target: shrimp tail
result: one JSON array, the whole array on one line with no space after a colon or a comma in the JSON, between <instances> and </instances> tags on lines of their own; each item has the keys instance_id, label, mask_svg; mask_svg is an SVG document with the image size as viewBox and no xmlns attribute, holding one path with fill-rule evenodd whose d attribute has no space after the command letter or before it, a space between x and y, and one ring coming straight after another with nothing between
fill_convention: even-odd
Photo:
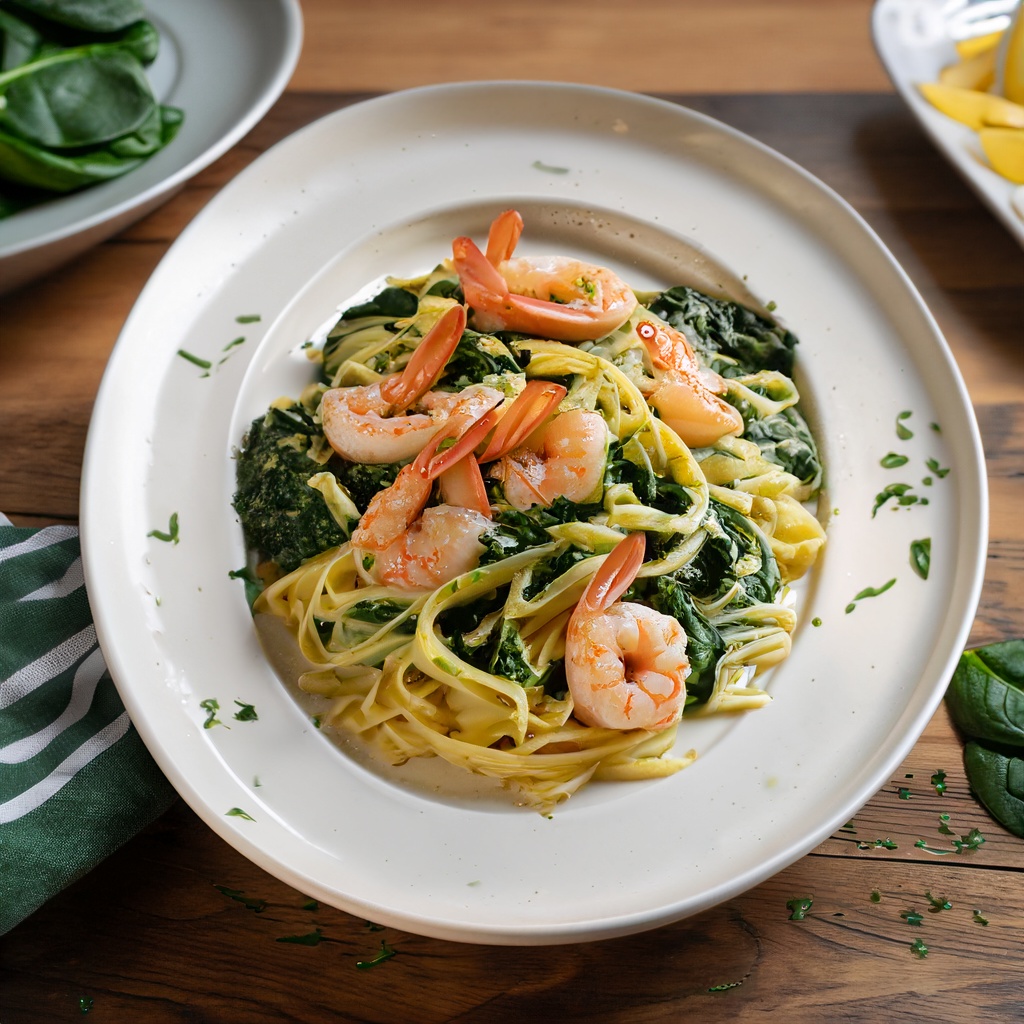
<instances>
[{"instance_id":1,"label":"shrimp tail","mask_svg":"<svg viewBox=\"0 0 1024 1024\"><path fill-rule=\"evenodd\" d=\"M502 262L512 257L524 227L524 220L517 210L511 209L505 211L496 218L490 226L486 256L487 261L496 267Z\"/></svg>"},{"instance_id":2,"label":"shrimp tail","mask_svg":"<svg viewBox=\"0 0 1024 1024\"><path fill-rule=\"evenodd\" d=\"M453 260L467 304L474 310L475 322L481 330L502 329L502 320L499 314L507 311L510 294L507 283L495 266L487 258L472 239L464 236L455 239L453 243Z\"/></svg>"},{"instance_id":3,"label":"shrimp tail","mask_svg":"<svg viewBox=\"0 0 1024 1024\"><path fill-rule=\"evenodd\" d=\"M613 604L631 585L644 561L646 548L646 538L644 532L634 532L617 544L591 579L577 606L577 610L586 613L603 611Z\"/></svg>"},{"instance_id":4,"label":"shrimp tail","mask_svg":"<svg viewBox=\"0 0 1024 1024\"><path fill-rule=\"evenodd\" d=\"M543 423L568 392L562 384L532 378L501 418L485 450L477 459L481 463L497 460L523 443L530 434Z\"/></svg>"},{"instance_id":5,"label":"shrimp tail","mask_svg":"<svg viewBox=\"0 0 1024 1024\"><path fill-rule=\"evenodd\" d=\"M419 398L426 393L441 374L446 363L456 349L466 325L467 317L465 306L457 305L448 310L420 342L402 373L383 382L380 388L381 397L394 407L395 413L402 413Z\"/></svg>"},{"instance_id":6,"label":"shrimp tail","mask_svg":"<svg viewBox=\"0 0 1024 1024\"><path fill-rule=\"evenodd\" d=\"M467 456L442 472L438 479L443 504L470 509L490 518L490 506L482 474L476 458Z\"/></svg>"}]
</instances>

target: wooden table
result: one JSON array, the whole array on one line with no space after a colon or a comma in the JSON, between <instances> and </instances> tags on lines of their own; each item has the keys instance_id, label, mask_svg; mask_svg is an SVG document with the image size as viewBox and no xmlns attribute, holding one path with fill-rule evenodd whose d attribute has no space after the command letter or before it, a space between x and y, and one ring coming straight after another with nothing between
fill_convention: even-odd
<instances>
[{"instance_id":1,"label":"wooden table","mask_svg":"<svg viewBox=\"0 0 1024 1024\"><path fill-rule=\"evenodd\" d=\"M304 909L304 897L254 866L207 829L183 802L0 941L0 1018L4 1024L77 1020L81 996L93 999L92 1018L104 1021L606 1021L755 1020L775 1010L780 1021L1007 1021L1024 1018L1024 843L997 826L967 791L958 738L941 708L903 765L851 823L806 857L750 892L694 918L641 935L589 944L522 949L463 945L385 930L326 907ZM520 4L517 15L451 3L420 5L393 0L354 11L328 0L305 0L307 34L303 58L289 90L252 133L159 211L54 275L4 299L0 321L0 508L22 526L76 520L83 443L99 380L121 325L155 264L198 210L252 159L301 125L373 92L448 79L523 77L585 81L657 93L724 121L780 150L829 184L868 220L912 278L940 325L961 367L984 436L991 498L991 538L984 590L969 641L974 645L1024 635L1024 359L1024 260L1020 249L934 150L891 90L869 46L867 0L632 4L627 11L606 3ZM959 834L977 826L987 841L975 852L941 857L914 847L918 839L949 847L936 828L942 812ZM327 940L314 949L273 941L317 925ZM268 901L259 914L222 895L216 884ZM371 971L355 967L379 950L382 938L397 955ZM790 920L787 900L812 895L814 905L803 921ZM622 53L621 32L644 28L643 52ZM680 56L655 60L650 44L660 35ZM944 796L930 782L939 769L947 773ZM928 893L953 908L929 913ZM925 960L910 951L916 937L929 946ZM918 928L900 916L910 910L924 915ZM530 26L548 28L538 42Z\"/></svg>"}]
</instances>

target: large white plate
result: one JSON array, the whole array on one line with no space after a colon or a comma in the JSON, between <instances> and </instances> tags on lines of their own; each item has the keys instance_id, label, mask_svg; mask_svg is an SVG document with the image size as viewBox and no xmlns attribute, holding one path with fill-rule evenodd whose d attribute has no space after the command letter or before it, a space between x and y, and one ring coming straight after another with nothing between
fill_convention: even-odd
<instances>
[{"instance_id":1,"label":"large white plate","mask_svg":"<svg viewBox=\"0 0 1024 1024\"><path fill-rule=\"evenodd\" d=\"M951 19L958 18L962 22L970 12L966 5L946 0L878 0L872 12L872 29L875 46L886 70L904 101L937 147L1020 244L1024 246L1024 214L1012 202L1015 191L1022 189L991 169L979 144L977 134L967 126L943 114L924 99L917 87L922 83L937 81L942 68L957 61L958 57L950 31Z\"/></svg>"},{"instance_id":2,"label":"large white plate","mask_svg":"<svg viewBox=\"0 0 1024 1024\"><path fill-rule=\"evenodd\" d=\"M433 936L494 943L550 943L625 934L693 914L753 886L810 850L853 815L888 778L928 722L966 637L978 598L986 540L986 486L978 433L967 396L943 339L905 275L866 225L838 197L795 165L741 134L679 106L616 91L553 84L473 83L398 93L332 114L279 143L227 186L182 234L148 282L112 355L89 432L82 493L83 546L88 586L104 653L133 719L164 772L210 826L255 862L303 892L358 915ZM388 775L332 743L267 666L233 570L244 564L243 538L229 504L234 486L233 450L249 420L311 378L301 345L346 297L383 272L410 274L433 267L459 232L483 236L491 216L514 202L528 214L524 250L556 249L606 261L638 285L670 282L688 266L689 240L746 281L801 336L798 379L817 425L828 473L828 547L808 587L793 654L769 682L774 704L753 714L685 724L679 742L700 752L696 765L665 781L591 785L546 819L492 793L460 793L420 761ZM931 503L870 516L874 497L886 483L904 479ZM932 538L932 576L924 582L909 569L909 543ZM217 698L228 727L205 729L200 700ZM844 613L855 593L894 577L896 586ZM146 536L179 513L179 545ZM892 449L911 456L903 471L884 470L878 461ZM234 700L255 704L259 722L233 721ZM177 354L180 348L217 364L210 376ZM951 471L923 486L928 457ZM894 424L904 410L915 437L900 442ZM226 815L237 806L256 820Z\"/></svg>"},{"instance_id":3,"label":"large white plate","mask_svg":"<svg viewBox=\"0 0 1024 1024\"><path fill-rule=\"evenodd\" d=\"M161 34L159 57L147 71L155 95L164 103L184 109L186 118L175 140L139 168L122 177L47 202L0 221L0 293L7 292L46 273L136 221L170 197L190 179L237 143L263 116L286 87L301 50L302 24L298 0L146 0L146 10Z\"/></svg>"}]
</instances>

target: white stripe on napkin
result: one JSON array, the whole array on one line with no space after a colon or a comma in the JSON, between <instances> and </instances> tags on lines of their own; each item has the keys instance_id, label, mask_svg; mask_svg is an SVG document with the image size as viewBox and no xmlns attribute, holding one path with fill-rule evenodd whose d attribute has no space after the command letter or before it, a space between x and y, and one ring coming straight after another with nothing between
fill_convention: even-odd
<instances>
[{"instance_id":1,"label":"white stripe on napkin","mask_svg":"<svg viewBox=\"0 0 1024 1024\"><path fill-rule=\"evenodd\" d=\"M0 709L5 708L65 671L88 654L97 643L95 626L90 624L36 660L24 666L4 681L0 681Z\"/></svg>"},{"instance_id":2,"label":"white stripe on napkin","mask_svg":"<svg viewBox=\"0 0 1024 1024\"><path fill-rule=\"evenodd\" d=\"M19 601L30 601L62 598L73 592L84 585L84 571L80 555L69 567L61 579L49 582L33 592L22 597Z\"/></svg>"},{"instance_id":3,"label":"white stripe on napkin","mask_svg":"<svg viewBox=\"0 0 1024 1024\"><path fill-rule=\"evenodd\" d=\"M19 543L0 549L0 562L48 547L60 542L78 536L78 531L77 527L66 525L57 525L43 528Z\"/></svg>"},{"instance_id":4,"label":"white stripe on napkin","mask_svg":"<svg viewBox=\"0 0 1024 1024\"><path fill-rule=\"evenodd\" d=\"M42 729L0 749L0 764L12 764L21 763L41 752L62 733L81 719L89 711L97 685L105 670L105 663L101 652L98 647L79 667L75 674L71 699L64 711L57 719Z\"/></svg>"},{"instance_id":5,"label":"white stripe on napkin","mask_svg":"<svg viewBox=\"0 0 1024 1024\"><path fill-rule=\"evenodd\" d=\"M38 808L72 780L77 773L94 759L122 738L128 730L130 723L127 712L123 712L120 716L85 742L71 754L44 779L24 792L0 805L0 824L8 824Z\"/></svg>"}]
</instances>

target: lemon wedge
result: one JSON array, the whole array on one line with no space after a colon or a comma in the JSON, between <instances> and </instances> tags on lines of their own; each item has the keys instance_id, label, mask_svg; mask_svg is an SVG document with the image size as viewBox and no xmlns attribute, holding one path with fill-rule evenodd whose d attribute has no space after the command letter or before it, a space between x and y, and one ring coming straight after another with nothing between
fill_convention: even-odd
<instances>
[{"instance_id":1,"label":"lemon wedge","mask_svg":"<svg viewBox=\"0 0 1024 1024\"><path fill-rule=\"evenodd\" d=\"M996 77L997 56L1001 47L993 46L943 68L940 72L939 78L942 84L959 88L981 91L987 90L994 84Z\"/></svg>"},{"instance_id":2,"label":"lemon wedge","mask_svg":"<svg viewBox=\"0 0 1024 1024\"><path fill-rule=\"evenodd\" d=\"M1018 129L993 127L981 129L978 137L983 150L994 170L1015 184L1024 184L1024 130Z\"/></svg>"},{"instance_id":3,"label":"lemon wedge","mask_svg":"<svg viewBox=\"0 0 1024 1024\"><path fill-rule=\"evenodd\" d=\"M1024 105L1012 102L992 93L966 89L935 83L923 83L919 87L924 97L941 112L977 131L986 126L996 126L1014 128L1024 128Z\"/></svg>"},{"instance_id":4,"label":"lemon wedge","mask_svg":"<svg viewBox=\"0 0 1024 1024\"><path fill-rule=\"evenodd\" d=\"M1024 4L1018 4L1012 22L1004 34L997 49L996 75L995 79L999 92L1008 99L1017 103L1024 103Z\"/></svg>"}]
</instances>

